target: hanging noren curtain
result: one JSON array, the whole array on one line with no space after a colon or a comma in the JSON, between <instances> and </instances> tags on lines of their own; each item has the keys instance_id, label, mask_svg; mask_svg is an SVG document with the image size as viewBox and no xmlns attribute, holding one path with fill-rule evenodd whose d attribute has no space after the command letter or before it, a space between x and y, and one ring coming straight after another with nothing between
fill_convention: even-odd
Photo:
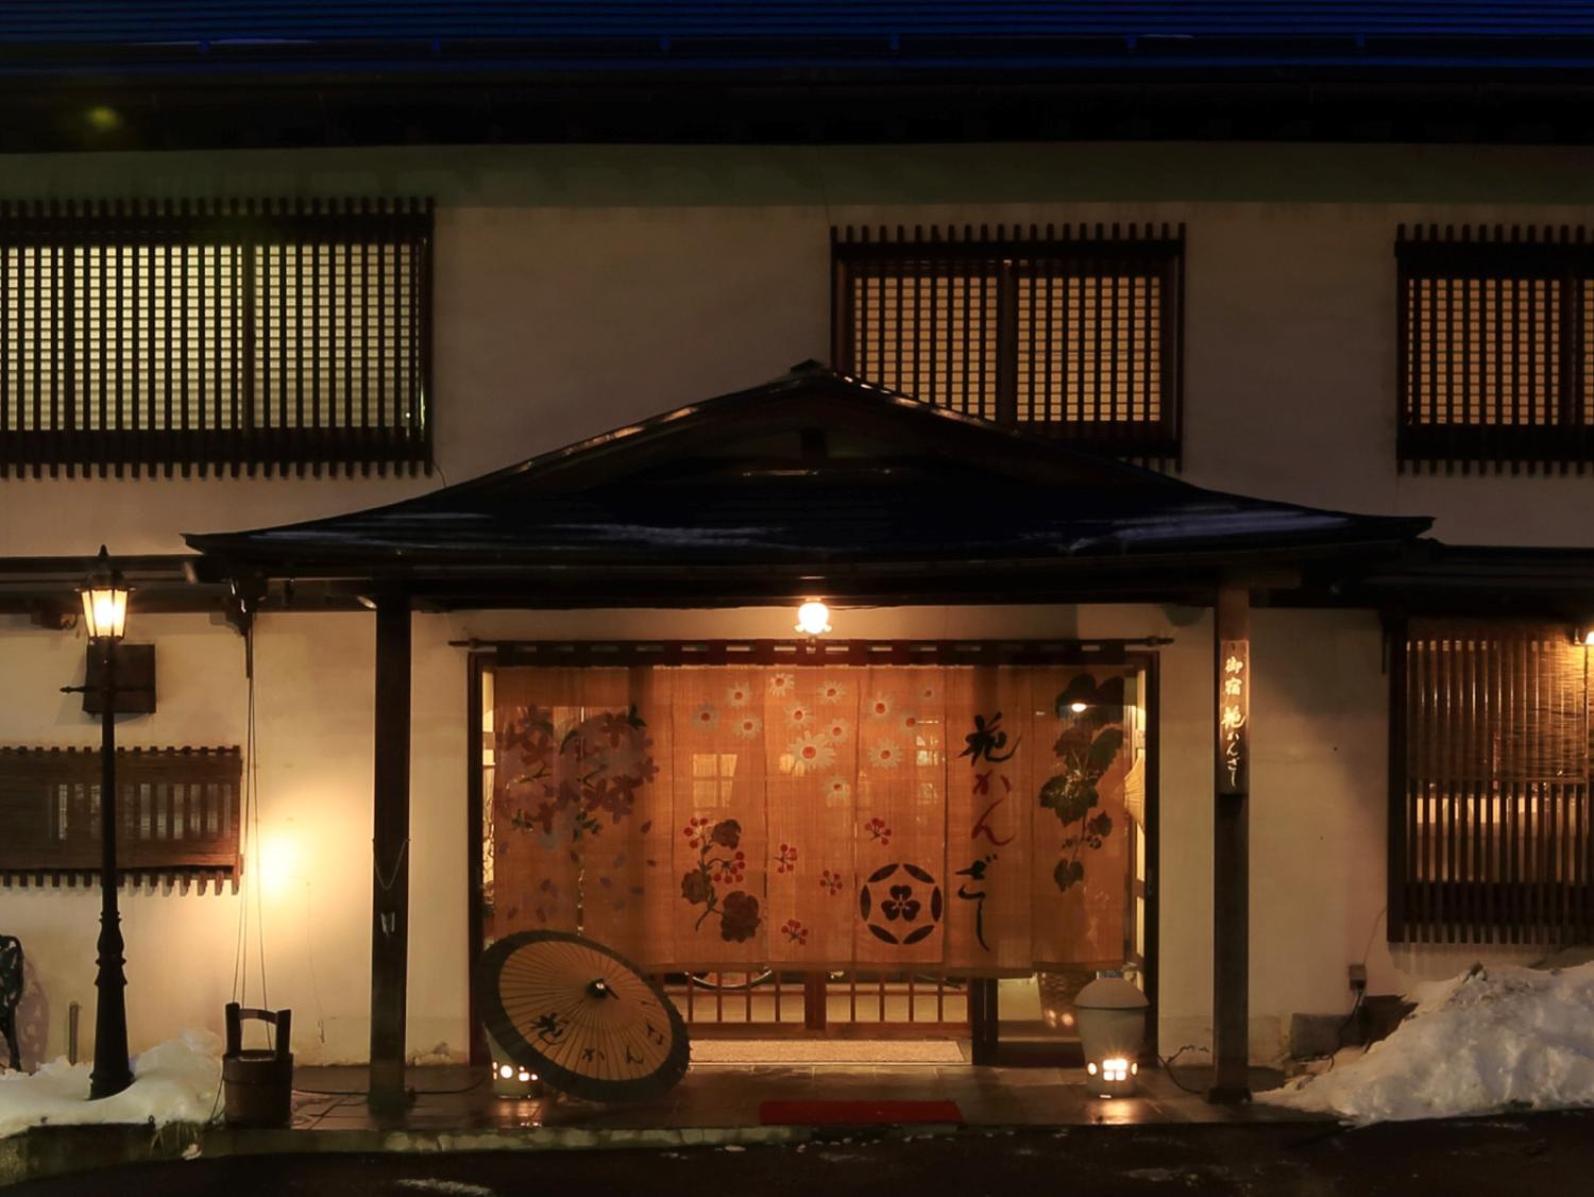
<instances>
[{"instance_id":1,"label":"hanging noren curtain","mask_svg":"<svg viewBox=\"0 0 1594 1197\"><path fill-rule=\"evenodd\" d=\"M1042 965L1112 963L1123 959L1129 819L1139 821L1138 765L1125 740L1125 671L1066 667L935 666L805 668L639 667L628 668L502 667L494 674L491 939L526 928L580 930L653 970L887 967L897 964L970 975L1025 974Z\"/></svg>"}]
</instances>

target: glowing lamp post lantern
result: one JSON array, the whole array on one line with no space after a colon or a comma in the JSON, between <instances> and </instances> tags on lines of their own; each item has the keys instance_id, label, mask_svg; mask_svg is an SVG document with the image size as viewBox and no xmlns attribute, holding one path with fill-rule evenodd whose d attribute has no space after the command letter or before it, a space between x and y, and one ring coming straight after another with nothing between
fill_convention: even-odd
<instances>
[{"instance_id":1,"label":"glowing lamp post lantern","mask_svg":"<svg viewBox=\"0 0 1594 1197\"><path fill-rule=\"evenodd\" d=\"M1088 1087L1103 1098L1128 1096L1135 1090L1138 1071L1138 1055L1145 1039L1147 999L1138 988L1120 976L1103 974L1079 991L1074 1004L1086 1061Z\"/></svg>"},{"instance_id":2,"label":"glowing lamp post lantern","mask_svg":"<svg viewBox=\"0 0 1594 1197\"><path fill-rule=\"evenodd\" d=\"M98 952L96 1027L90 1098L110 1097L131 1085L125 1006L124 940L120 928L116 842L118 823L115 768L115 649L125 632L129 591L120 572L113 569L106 548L101 546L94 573L80 589L87 635L101 649L102 769L100 796L102 863L100 874L102 905Z\"/></svg>"}]
</instances>

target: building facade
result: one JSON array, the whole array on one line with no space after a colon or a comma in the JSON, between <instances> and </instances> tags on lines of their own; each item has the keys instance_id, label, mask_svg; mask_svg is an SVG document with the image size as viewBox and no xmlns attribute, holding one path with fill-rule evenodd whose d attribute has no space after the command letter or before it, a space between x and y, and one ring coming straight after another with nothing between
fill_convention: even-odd
<instances>
[{"instance_id":1,"label":"building facade","mask_svg":"<svg viewBox=\"0 0 1594 1197\"><path fill-rule=\"evenodd\" d=\"M1402 601L1399 569L1336 591L1254 580L1250 630L1249 1055L1264 1063L1286 1055L1293 1016L1349 1012L1348 965L1365 965L1370 994L1395 994L1478 961L1532 961L1587 933L1590 890L1586 674L1573 640L1592 548L1582 436L1594 416L1583 366L1590 150L1574 145L1058 138L924 144L881 136L872 144L555 144L132 149L54 148L4 157L4 248L0 510L1 749L92 748L98 722L60 687L82 683L86 642L50 601L104 542L135 580L129 643L156 646L156 712L121 718L125 748L240 748L237 863L190 873L176 851L123 896L133 1047L217 1022L241 970L264 968L268 1003L296 1009L301 1062L365 1061L370 1054L375 640L371 614L334 586L267 589L247 650L213 578L180 599L184 535L287 525L408 500L818 361L900 392L941 390L960 406L1215 491L1368 516L1428 516L1441 543L1528 550L1516 591L1490 571L1476 597ZM418 1061L466 1058L473 1038L469 977L480 927L480 822L471 825L471 773L485 742L472 643L790 641L797 593L756 603L534 601L412 615L407 1055ZM1157 661L1155 847L1129 891L1144 904L1140 944L1154 964L1158 1050L1213 1043L1214 611L1194 600L1038 602L997 593L953 601L854 604L828 591L835 639L889 642L1147 642ZM92 1008L96 900L86 874L16 850L4 860L0 931L23 940L30 968L22 1034L31 1063L65 1051L70 1005ZM1478 806L1447 811L1398 867L1433 853L1477 862L1508 849L1530 865L1422 874L1482 893L1472 930L1450 915L1390 926L1392 841L1412 793L1439 803L1446 784L1405 751L1450 734ZM1511 690L1514 665L1470 681L1476 736L1436 712L1456 690L1439 675L1396 714L1429 646L1463 633L1406 619L1499 619L1544 669L1510 693L1557 693L1532 712L1475 696ZM148 233L145 246L200 244L198 255L116 257L95 291L93 245L117 245L122 212L223 211L258 202L263 235L259 265L225 289L203 233ZM315 463L265 469L226 439L253 421L282 435L396 421L425 445L373 464L330 434ZM113 375L168 353L140 469L96 441L118 396L142 394ZM348 210L346 202L413 214L415 234L361 224L280 234L266 215ZM1083 414L1092 402L1163 427L1163 441L1116 454ZM871 246L921 246L860 284L838 266L867 231ZM331 247L276 291L271 245ZM379 417L339 418L335 377L378 397ZM397 247L355 283L339 266L358 245ZM1171 273L1125 265L1149 239L1171 244ZM1515 794L1514 736L1544 741ZM1543 899L1531 920L1504 914L1519 887ZM234 342L204 323L206 294L238 331ZM223 376L244 386L242 407L218 416ZM1550 430L1533 444L1489 439L1500 428ZM1000 993L1014 1012L1035 999L1011 976ZM364 323L338 325L336 302L353 293ZM1483 429L1435 449L1426 432ZM25 797L11 797L7 819L31 818ZM240 924L259 958L239 964ZM124 336L116 312L149 318ZM1051 384L1049 418L1028 404Z\"/></svg>"}]
</instances>

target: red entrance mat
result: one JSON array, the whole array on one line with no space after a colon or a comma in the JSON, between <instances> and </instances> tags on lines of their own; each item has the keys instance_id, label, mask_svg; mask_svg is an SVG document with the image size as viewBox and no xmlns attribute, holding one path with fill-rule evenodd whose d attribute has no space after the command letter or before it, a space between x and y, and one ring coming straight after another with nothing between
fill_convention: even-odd
<instances>
[{"instance_id":1,"label":"red entrance mat","mask_svg":"<svg viewBox=\"0 0 1594 1197\"><path fill-rule=\"evenodd\" d=\"M944 1124L962 1124L964 1120L957 1104L950 1100L767 1100L759 1105L759 1122L764 1125L887 1125L927 1123Z\"/></svg>"}]
</instances>

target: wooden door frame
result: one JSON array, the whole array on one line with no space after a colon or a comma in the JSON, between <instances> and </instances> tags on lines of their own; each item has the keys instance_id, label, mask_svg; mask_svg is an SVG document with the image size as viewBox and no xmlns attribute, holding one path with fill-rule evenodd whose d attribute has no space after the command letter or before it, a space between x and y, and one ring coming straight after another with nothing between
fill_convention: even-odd
<instances>
[{"instance_id":1,"label":"wooden door frame","mask_svg":"<svg viewBox=\"0 0 1594 1197\"><path fill-rule=\"evenodd\" d=\"M1147 1017L1154 1043L1157 1013L1160 882L1160 656L1153 648L1164 641L1047 639L1015 641L781 641L777 640L606 642L580 641L502 641L471 645L467 654L466 785L469 975L469 1062L485 1066L490 1058L478 1010L476 964L484 947L483 875L482 680L487 669L512 664L552 664L584 666L633 664L733 666L737 664L847 665L864 664L1006 665L1134 667L1144 672L1146 721L1146 898L1143 982L1149 1005ZM1079 1045L1067 1042L1025 1049L1001 1045L996 982L976 977L970 981L969 1016L975 1063L1081 1064ZM1150 643L1151 649L1130 649Z\"/></svg>"}]
</instances>

